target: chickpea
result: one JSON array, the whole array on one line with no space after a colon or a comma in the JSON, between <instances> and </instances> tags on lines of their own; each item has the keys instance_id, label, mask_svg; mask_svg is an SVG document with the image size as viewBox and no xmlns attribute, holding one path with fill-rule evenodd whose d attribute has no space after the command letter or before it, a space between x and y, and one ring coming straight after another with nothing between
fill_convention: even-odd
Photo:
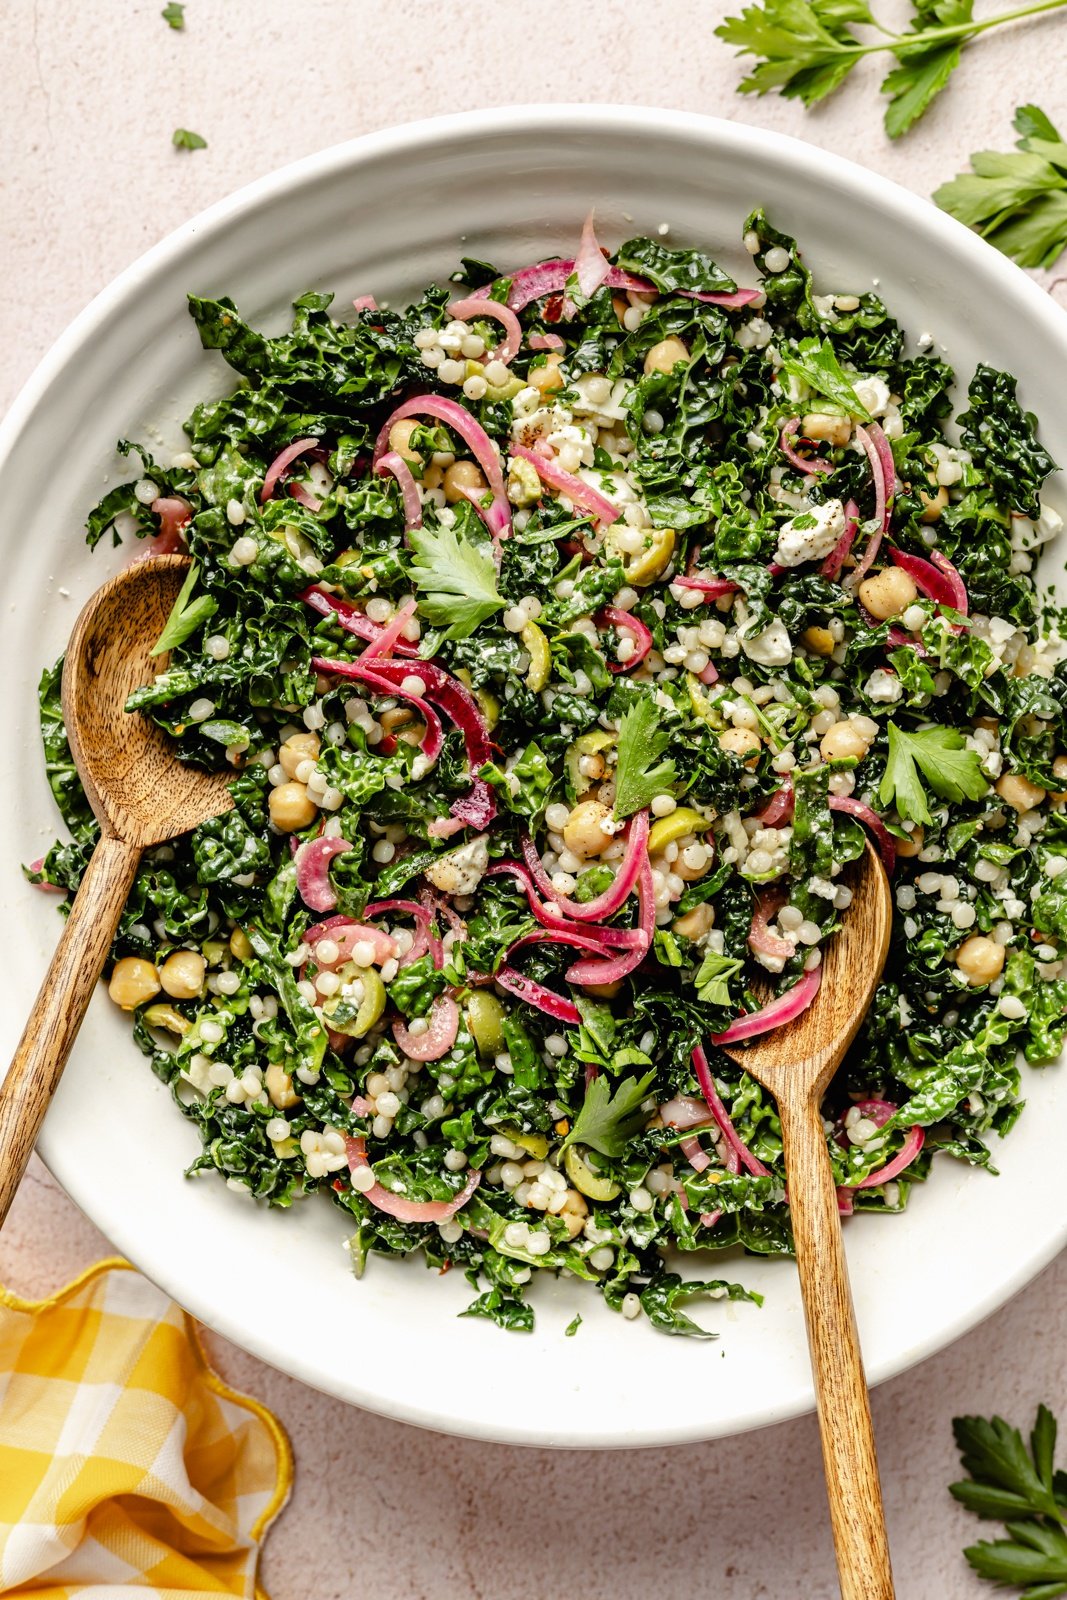
<instances>
[{"instance_id":1,"label":"chickpea","mask_svg":"<svg viewBox=\"0 0 1067 1600\"><path fill-rule=\"evenodd\" d=\"M644 371L647 376L656 373L670 374L678 363L689 361L689 351L684 342L676 336L670 336L650 347L644 358Z\"/></svg>"},{"instance_id":2,"label":"chickpea","mask_svg":"<svg viewBox=\"0 0 1067 1600\"><path fill-rule=\"evenodd\" d=\"M820 742L820 751L825 761L852 759L860 761L866 756L870 742L851 720L843 720L833 724L823 736Z\"/></svg>"},{"instance_id":3,"label":"chickpea","mask_svg":"<svg viewBox=\"0 0 1067 1600\"><path fill-rule=\"evenodd\" d=\"M695 941L705 936L714 924L714 909L706 902L695 907L687 913L675 919L672 930L681 936Z\"/></svg>"},{"instance_id":4,"label":"chickpea","mask_svg":"<svg viewBox=\"0 0 1067 1600\"><path fill-rule=\"evenodd\" d=\"M422 463L422 455L411 447L411 437L421 424L415 419L403 419L393 425L388 436L388 446L390 451L394 452L410 464Z\"/></svg>"},{"instance_id":5,"label":"chickpea","mask_svg":"<svg viewBox=\"0 0 1067 1600\"><path fill-rule=\"evenodd\" d=\"M885 620L898 615L916 600L918 592L916 586L908 574L899 567L892 566L881 569L859 585L859 598L866 610L878 620Z\"/></svg>"},{"instance_id":6,"label":"chickpea","mask_svg":"<svg viewBox=\"0 0 1067 1600\"><path fill-rule=\"evenodd\" d=\"M321 746L319 737L313 732L293 734L279 748L279 762L287 778L291 779L295 778L297 769L304 760L317 760Z\"/></svg>"},{"instance_id":7,"label":"chickpea","mask_svg":"<svg viewBox=\"0 0 1067 1600\"><path fill-rule=\"evenodd\" d=\"M240 927L235 927L230 935L229 946L232 957L242 962L249 962L254 957L254 950L247 936Z\"/></svg>"},{"instance_id":8,"label":"chickpea","mask_svg":"<svg viewBox=\"0 0 1067 1600\"><path fill-rule=\"evenodd\" d=\"M1059 754L1053 761L1052 770L1055 777L1062 780L1067 778L1067 754ZM1055 801L1060 802L1067 800L1067 790L1060 792L1050 793L1050 798Z\"/></svg>"},{"instance_id":9,"label":"chickpea","mask_svg":"<svg viewBox=\"0 0 1067 1600\"><path fill-rule=\"evenodd\" d=\"M586 859L598 855L614 841L614 834L605 828L611 814L608 807L596 800L585 800L575 805L562 831L566 848L579 858Z\"/></svg>"},{"instance_id":10,"label":"chickpea","mask_svg":"<svg viewBox=\"0 0 1067 1600\"><path fill-rule=\"evenodd\" d=\"M159 968L159 981L164 991L174 999L191 999L197 997L202 990L207 962L199 952L187 950L177 950Z\"/></svg>"},{"instance_id":11,"label":"chickpea","mask_svg":"<svg viewBox=\"0 0 1067 1600\"><path fill-rule=\"evenodd\" d=\"M271 1101L276 1108L284 1110L293 1107L298 1101L299 1097L293 1087L292 1078L279 1063L271 1063L267 1067L264 1077L264 1083Z\"/></svg>"},{"instance_id":12,"label":"chickpea","mask_svg":"<svg viewBox=\"0 0 1067 1600\"><path fill-rule=\"evenodd\" d=\"M290 832L309 826L318 814L318 809L308 795L306 785L292 781L271 789L268 804L271 821L281 832Z\"/></svg>"},{"instance_id":13,"label":"chickpea","mask_svg":"<svg viewBox=\"0 0 1067 1600\"><path fill-rule=\"evenodd\" d=\"M109 997L123 1010L132 1010L153 998L160 990L159 974L154 964L141 958L127 957L119 960L113 969L108 986Z\"/></svg>"},{"instance_id":14,"label":"chickpea","mask_svg":"<svg viewBox=\"0 0 1067 1600\"><path fill-rule=\"evenodd\" d=\"M835 640L829 629L818 625L814 625L804 630L801 636L801 641L808 650L817 655L828 658L832 654L835 647Z\"/></svg>"},{"instance_id":15,"label":"chickpea","mask_svg":"<svg viewBox=\"0 0 1067 1600\"><path fill-rule=\"evenodd\" d=\"M835 446L847 445L851 436L852 424L848 417L815 412L805 415L802 420L800 431L803 436L811 440L826 441Z\"/></svg>"},{"instance_id":16,"label":"chickpea","mask_svg":"<svg viewBox=\"0 0 1067 1600\"><path fill-rule=\"evenodd\" d=\"M916 825L906 841L899 839L894 840L897 856L903 858L912 858L917 856L923 848L925 835L922 825Z\"/></svg>"},{"instance_id":17,"label":"chickpea","mask_svg":"<svg viewBox=\"0 0 1067 1600\"><path fill-rule=\"evenodd\" d=\"M544 395L557 391L565 387L566 380L560 368L562 357L559 352L550 352L545 363L531 369L527 376L527 383Z\"/></svg>"},{"instance_id":18,"label":"chickpea","mask_svg":"<svg viewBox=\"0 0 1067 1600\"><path fill-rule=\"evenodd\" d=\"M625 326L624 319L629 306L628 302L624 296L616 294L612 296L612 306L616 316L617 320L621 326Z\"/></svg>"},{"instance_id":19,"label":"chickpea","mask_svg":"<svg viewBox=\"0 0 1067 1600\"><path fill-rule=\"evenodd\" d=\"M956 952L955 965L971 986L985 986L1000 976L1005 964L1005 948L984 935L974 935L966 940Z\"/></svg>"},{"instance_id":20,"label":"chickpea","mask_svg":"<svg viewBox=\"0 0 1067 1600\"><path fill-rule=\"evenodd\" d=\"M1042 787L1031 782L1021 774L1013 773L1006 773L994 784L994 789L1002 799L1020 813L1026 812L1040 804L1047 796L1047 791Z\"/></svg>"},{"instance_id":21,"label":"chickpea","mask_svg":"<svg viewBox=\"0 0 1067 1600\"><path fill-rule=\"evenodd\" d=\"M408 707L398 706L382 713L379 719L383 731L387 734L392 734L408 743L418 745L425 735L426 730L425 723Z\"/></svg>"},{"instance_id":22,"label":"chickpea","mask_svg":"<svg viewBox=\"0 0 1067 1600\"><path fill-rule=\"evenodd\" d=\"M946 486L937 487L935 494L929 494L920 487L919 496L924 508L919 518L923 524L931 524L937 521L949 503L949 494Z\"/></svg>"},{"instance_id":23,"label":"chickpea","mask_svg":"<svg viewBox=\"0 0 1067 1600\"><path fill-rule=\"evenodd\" d=\"M619 979L612 982L603 984L590 984L584 986L586 993L596 998L608 1000L615 998L621 990L623 985L623 980Z\"/></svg>"},{"instance_id":24,"label":"chickpea","mask_svg":"<svg viewBox=\"0 0 1067 1600\"><path fill-rule=\"evenodd\" d=\"M575 1239L582 1230L588 1215L588 1207L583 1196L576 1189L568 1189L565 1203L558 1215L566 1226L570 1239Z\"/></svg>"},{"instance_id":25,"label":"chickpea","mask_svg":"<svg viewBox=\"0 0 1067 1600\"><path fill-rule=\"evenodd\" d=\"M736 755L749 767L755 767L758 763L759 755L762 745L759 736L751 730L731 727L718 734L718 740L722 748Z\"/></svg>"},{"instance_id":26,"label":"chickpea","mask_svg":"<svg viewBox=\"0 0 1067 1600\"><path fill-rule=\"evenodd\" d=\"M435 490L441 488L444 480L444 470L439 464L432 464L424 469L422 477L423 487L428 490Z\"/></svg>"},{"instance_id":27,"label":"chickpea","mask_svg":"<svg viewBox=\"0 0 1067 1600\"><path fill-rule=\"evenodd\" d=\"M455 503L465 498L468 490L479 493L487 488L486 479L476 464L468 460L460 460L451 464L444 473L443 483L445 498L450 503Z\"/></svg>"}]
</instances>

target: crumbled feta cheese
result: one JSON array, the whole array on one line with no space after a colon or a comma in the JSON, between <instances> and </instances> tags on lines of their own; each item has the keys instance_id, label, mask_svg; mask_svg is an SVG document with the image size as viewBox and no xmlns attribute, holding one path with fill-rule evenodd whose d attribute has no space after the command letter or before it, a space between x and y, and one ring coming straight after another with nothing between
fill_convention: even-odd
<instances>
[{"instance_id":1,"label":"crumbled feta cheese","mask_svg":"<svg viewBox=\"0 0 1067 1600\"><path fill-rule=\"evenodd\" d=\"M883 378L875 375L857 381L852 385L860 403L872 417L881 416L887 409L889 402L889 387Z\"/></svg>"},{"instance_id":2,"label":"crumbled feta cheese","mask_svg":"<svg viewBox=\"0 0 1067 1600\"><path fill-rule=\"evenodd\" d=\"M442 856L425 870L425 876L443 893L455 895L469 895L475 892L488 865L488 842L486 836L480 835Z\"/></svg>"},{"instance_id":3,"label":"crumbled feta cheese","mask_svg":"<svg viewBox=\"0 0 1067 1600\"><path fill-rule=\"evenodd\" d=\"M903 691L899 678L895 674L879 668L872 672L866 683L864 692L871 701L882 704L891 704L901 699Z\"/></svg>"},{"instance_id":4,"label":"crumbled feta cheese","mask_svg":"<svg viewBox=\"0 0 1067 1600\"><path fill-rule=\"evenodd\" d=\"M831 499L788 521L780 527L775 558L782 566L793 567L806 561L822 559L831 552L845 529L845 515L842 503L839 499Z\"/></svg>"},{"instance_id":5,"label":"crumbled feta cheese","mask_svg":"<svg viewBox=\"0 0 1067 1600\"><path fill-rule=\"evenodd\" d=\"M1064 519L1054 508L1042 502L1041 507L1041 513L1036 530L1039 542L1043 543L1057 536L1063 531Z\"/></svg>"},{"instance_id":6,"label":"crumbled feta cheese","mask_svg":"<svg viewBox=\"0 0 1067 1600\"><path fill-rule=\"evenodd\" d=\"M737 342L742 349L763 349L768 345L772 335L771 325L764 319L759 317L754 317L740 327L737 332Z\"/></svg>"},{"instance_id":7,"label":"crumbled feta cheese","mask_svg":"<svg viewBox=\"0 0 1067 1600\"><path fill-rule=\"evenodd\" d=\"M788 631L780 618L775 618L764 630L750 637L741 633L742 650L749 658L761 665L775 667L787 665L792 659L793 651Z\"/></svg>"}]
</instances>

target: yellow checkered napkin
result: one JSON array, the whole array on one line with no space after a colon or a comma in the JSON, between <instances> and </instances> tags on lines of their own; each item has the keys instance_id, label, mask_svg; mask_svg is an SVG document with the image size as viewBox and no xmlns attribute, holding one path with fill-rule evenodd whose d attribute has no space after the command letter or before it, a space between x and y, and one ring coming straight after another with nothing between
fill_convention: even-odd
<instances>
[{"instance_id":1,"label":"yellow checkered napkin","mask_svg":"<svg viewBox=\"0 0 1067 1600\"><path fill-rule=\"evenodd\" d=\"M209 1368L193 1320L124 1262L102 1261L48 1301L27 1302L0 1289L0 1594L62 1600L69 1596L212 1595L254 1596L259 1542L287 1499L293 1473L288 1441L277 1420L260 1404L229 1389Z\"/></svg>"}]
</instances>

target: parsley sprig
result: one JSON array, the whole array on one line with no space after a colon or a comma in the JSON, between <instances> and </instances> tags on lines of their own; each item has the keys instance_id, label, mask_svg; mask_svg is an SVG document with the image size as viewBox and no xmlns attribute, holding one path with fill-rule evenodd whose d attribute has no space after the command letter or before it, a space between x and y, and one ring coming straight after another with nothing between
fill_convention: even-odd
<instances>
[{"instance_id":1,"label":"parsley sprig","mask_svg":"<svg viewBox=\"0 0 1067 1600\"><path fill-rule=\"evenodd\" d=\"M969 799L976 800L986 793L989 785L981 770L979 757L974 750L966 748L963 735L955 728L938 726L916 731L903 730L890 720L888 724L888 758L878 794L884 806L894 803L901 818L928 826L932 820L922 779L939 798L956 803Z\"/></svg>"},{"instance_id":2,"label":"parsley sprig","mask_svg":"<svg viewBox=\"0 0 1067 1600\"><path fill-rule=\"evenodd\" d=\"M660 727L660 713L651 695L642 692L627 709L620 722L617 742L618 756L616 776L615 816L622 819L647 806L656 795L664 792L675 780L677 774L673 759L660 760L668 743L668 735Z\"/></svg>"},{"instance_id":3,"label":"parsley sprig","mask_svg":"<svg viewBox=\"0 0 1067 1600\"><path fill-rule=\"evenodd\" d=\"M412 530L409 536L414 556L410 574L417 588L420 612L434 625L447 629L444 638L464 639L505 604L498 590L496 568L488 550L475 544L455 527L442 525Z\"/></svg>"},{"instance_id":4,"label":"parsley sprig","mask_svg":"<svg viewBox=\"0 0 1067 1600\"><path fill-rule=\"evenodd\" d=\"M741 55L755 56L759 62L740 85L741 92L763 94L775 90L810 107L837 89L860 60L869 55L889 52L897 61L880 86L889 99L884 123L891 138L901 136L919 119L959 65L962 47L987 29L1066 5L1067 0L1044 0L979 21L973 19L973 0L914 0L913 26L899 35L879 24L865 0L757 0L736 16L728 17L714 32ZM856 24L876 29L880 37L872 39L855 34Z\"/></svg>"},{"instance_id":5,"label":"parsley sprig","mask_svg":"<svg viewBox=\"0 0 1067 1600\"><path fill-rule=\"evenodd\" d=\"M1015 152L979 151L971 154L971 173L961 173L935 190L935 204L980 234L994 246L1026 268L1051 267L1067 246L1067 146L1050 120L1038 106L1028 105L1017 108L1012 124L1019 135Z\"/></svg>"},{"instance_id":6,"label":"parsley sprig","mask_svg":"<svg viewBox=\"0 0 1067 1600\"><path fill-rule=\"evenodd\" d=\"M1020 1431L1000 1418L962 1417L954 1419L953 1428L963 1467L971 1476L950 1486L950 1493L968 1509L983 1519L1004 1521L1009 1538L980 1541L963 1552L977 1574L1000 1585L1020 1585L1022 1600L1051 1600L1067 1594L1067 1474L1054 1468L1057 1425L1052 1413L1043 1405L1039 1406L1028 1448Z\"/></svg>"},{"instance_id":7,"label":"parsley sprig","mask_svg":"<svg viewBox=\"0 0 1067 1600\"><path fill-rule=\"evenodd\" d=\"M618 1159L624 1154L627 1143L641 1128L647 1117L641 1106L657 1076L654 1070L639 1078L629 1077L620 1082L613 1096L606 1075L600 1074L590 1082L580 1110L569 1133L563 1142L564 1146L576 1143L592 1148L609 1159Z\"/></svg>"},{"instance_id":8,"label":"parsley sprig","mask_svg":"<svg viewBox=\"0 0 1067 1600\"><path fill-rule=\"evenodd\" d=\"M860 401L851 380L840 364L829 338L820 339L809 337L801 340L794 351L782 350L782 364L789 373L806 383L816 394L827 399L861 421L870 423L871 417Z\"/></svg>"}]
</instances>

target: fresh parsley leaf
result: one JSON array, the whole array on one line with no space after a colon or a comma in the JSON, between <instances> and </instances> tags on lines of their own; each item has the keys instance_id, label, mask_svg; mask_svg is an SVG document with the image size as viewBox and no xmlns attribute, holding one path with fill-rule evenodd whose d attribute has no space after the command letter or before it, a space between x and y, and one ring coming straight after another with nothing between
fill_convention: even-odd
<instances>
[{"instance_id":1,"label":"fresh parsley leaf","mask_svg":"<svg viewBox=\"0 0 1067 1600\"><path fill-rule=\"evenodd\" d=\"M888 724L889 753L878 795L885 806L894 803L901 818L926 825L933 822L920 774L939 797L957 803L965 799L977 800L986 793L989 785L981 770L977 752L966 748L963 734L958 729L939 726L911 732L902 729L890 720Z\"/></svg>"},{"instance_id":2,"label":"fresh parsley leaf","mask_svg":"<svg viewBox=\"0 0 1067 1600\"><path fill-rule=\"evenodd\" d=\"M714 30L718 37L744 55L763 58L740 86L740 92L763 94L773 89L810 107L838 87L864 52L849 24L874 22L868 7L859 0L768 0L747 6L739 16L729 17Z\"/></svg>"},{"instance_id":3,"label":"fresh parsley leaf","mask_svg":"<svg viewBox=\"0 0 1067 1600\"><path fill-rule=\"evenodd\" d=\"M981 1519L1003 1519L1010 1538L991 1541L981 1540L963 1552L977 1574L999 1584L1023 1586L1023 1600L1052 1600L1067 1593L1067 1478L1055 1469L1056 1421L1044 1404L1038 1410L1028 1449L1021 1433L1001 1418L959 1417L953 1420L953 1431L968 1478L950 1485L950 1494Z\"/></svg>"},{"instance_id":4,"label":"fresh parsley leaf","mask_svg":"<svg viewBox=\"0 0 1067 1600\"><path fill-rule=\"evenodd\" d=\"M659 727L660 713L651 695L642 692L627 709L620 722L617 745L616 794L614 809L616 816L621 819L647 806L656 795L663 792L676 780L676 768L673 759L660 760L668 742L668 735Z\"/></svg>"},{"instance_id":5,"label":"fresh parsley leaf","mask_svg":"<svg viewBox=\"0 0 1067 1600\"><path fill-rule=\"evenodd\" d=\"M476 545L457 528L443 526L412 529L409 537L414 556L410 574L418 590L418 607L423 616L436 626L446 628L445 639L465 639L484 621L506 605L497 587L496 569L489 551Z\"/></svg>"},{"instance_id":6,"label":"fresh parsley leaf","mask_svg":"<svg viewBox=\"0 0 1067 1600\"><path fill-rule=\"evenodd\" d=\"M919 49L901 55L900 64L887 75L882 84L882 92L890 96L890 103L885 112L885 126L891 138L901 137L921 117L937 94L945 87L961 59L961 46L957 41L927 49Z\"/></svg>"},{"instance_id":7,"label":"fresh parsley leaf","mask_svg":"<svg viewBox=\"0 0 1067 1600\"><path fill-rule=\"evenodd\" d=\"M705 954L694 981L698 999L720 1007L731 1007L733 1003L729 989L729 982L745 965L741 959L731 959L715 951L708 949Z\"/></svg>"},{"instance_id":8,"label":"fresh parsley leaf","mask_svg":"<svg viewBox=\"0 0 1067 1600\"><path fill-rule=\"evenodd\" d=\"M577 1313L564 1330L564 1336L569 1338L574 1336L577 1332L582 1322L581 1313Z\"/></svg>"},{"instance_id":9,"label":"fresh parsley leaf","mask_svg":"<svg viewBox=\"0 0 1067 1600\"><path fill-rule=\"evenodd\" d=\"M653 1069L640 1078L629 1077L621 1081L612 1096L608 1080L600 1074L589 1085L581 1108L562 1146L579 1143L594 1149L609 1159L617 1159L623 1155L627 1142L640 1131L647 1117L641 1106L657 1075Z\"/></svg>"},{"instance_id":10,"label":"fresh parsley leaf","mask_svg":"<svg viewBox=\"0 0 1067 1600\"><path fill-rule=\"evenodd\" d=\"M1019 136L1015 152L979 151L971 155L971 170L940 186L933 195L936 204L987 239L990 243L1024 267L1051 267L1067 246L1067 146L1044 112L1032 105L1017 108L1013 124Z\"/></svg>"},{"instance_id":11,"label":"fresh parsley leaf","mask_svg":"<svg viewBox=\"0 0 1067 1600\"><path fill-rule=\"evenodd\" d=\"M202 594L195 600L190 599L200 574L195 562L190 568L162 632L151 652L154 657L172 649L184 642L217 611L217 602L210 595Z\"/></svg>"},{"instance_id":12,"label":"fresh parsley leaf","mask_svg":"<svg viewBox=\"0 0 1067 1600\"><path fill-rule=\"evenodd\" d=\"M788 372L806 382L815 393L838 404L849 414L857 417L862 421L872 420L860 401L851 380L841 367L830 340L810 337L800 341L795 351L782 350L782 364Z\"/></svg>"},{"instance_id":13,"label":"fresh parsley leaf","mask_svg":"<svg viewBox=\"0 0 1067 1600\"><path fill-rule=\"evenodd\" d=\"M963 446L973 455L975 467L989 483L999 503L1034 519L1040 515L1039 493L1048 475L1055 470L1055 463L1036 439L1037 418L1031 413L1024 413L1016 397L1017 379L1007 373L979 363L968 391L969 409L958 418Z\"/></svg>"},{"instance_id":14,"label":"fresh parsley leaf","mask_svg":"<svg viewBox=\"0 0 1067 1600\"><path fill-rule=\"evenodd\" d=\"M170 0L161 12L161 16L173 30L180 31L184 29L184 5L174 0Z\"/></svg>"},{"instance_id":15,"label":"fresh parsley leaf","mask_svg":"<svg viewBox=\"0 0 1067 1600\"><path fill-rule=\"evenodd\" d=\"M896 35L880 23L863 0L766 0L746 7L739 16L728 17L714 32L742 56L757 57L757 65L739 85L740 92L763 94L773 90L802 100L809 108L838 88L863 56L888 52L898 61L881 85L889 99L884 122L890 137L899 137L921 117L959 64L962 47L985 30L1043 10L1056 9L1067 0L1036 0L1022 8L978 21L972 17L973 0L914 0L913 27ZM865 41L853 31L853 24L873 25L881 37Z\"/></svg>"},{"instance_id":16,"label":"fresh parsley leaf","mask_svg":"<svg viewBox=\"0 0 1067 1600\"><path fill-rule=\"evenodd\" d=\"M181 128L176 128L172 136L172 144L179 149L193 150L207 148L207 142L203 137L192 131Z\"/></svg>"}]
</instances>

